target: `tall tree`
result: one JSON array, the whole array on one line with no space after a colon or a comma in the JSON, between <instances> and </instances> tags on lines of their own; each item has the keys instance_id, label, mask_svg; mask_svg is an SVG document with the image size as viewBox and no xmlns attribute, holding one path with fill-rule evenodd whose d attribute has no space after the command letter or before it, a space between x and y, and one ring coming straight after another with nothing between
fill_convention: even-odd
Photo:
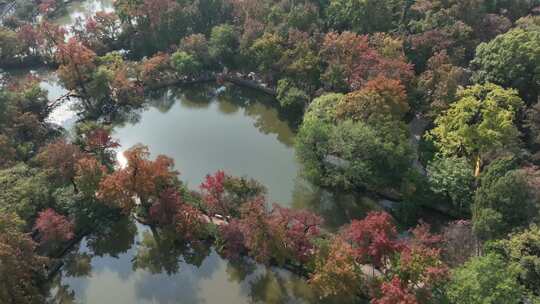
<instances>
[{"instance_id":1,"label":"tall tree","mask_svg":"<svg viewBox=\"0 0 540 304\"><path fill-rule=\"evenodd\" d=\"M349 226L344 231L344 238L352 244L355 256L360 263L367 263L379 268L385 267L398 248L397 235L397 230L390 215L384 212L371 212L363 220L353 220Z\"/></svg>"},{"instance_id":2,"label":"tall tree","mask_svg":"<svg viewBox=\"0 0 540 304\"><path fill-rule=\"evenodd\" d=\"M51 143L44 147L39 154L38 158L50 174L53 179L61 183L71 183L74 187L75 191L79 191L74 179L76 174L76 166L78 161L84 156L79 147L73 144L69 143L64 139L59 140Z\"/></svg>"},{"instance_id":3,"label":"tall tree","mask_svg":"<svg viewBox=\"0 0 540 304\"><path fill-rule=\"evenodd\" d=\"M313 241L320 235L322 221L321 217L307 210L298 210L281 207L275 204L269 218L270 223L274 227L274 231L279 231L283 238L283 242L288 251L287 258L293 261L301 263L306 263L310 261L316 248Z\"/></svg>"},{"instance_id":4,"label":"tall tree","mask_svg":"<svg viewBox=\"0 0 540 304\"><path fill-rule=\"evenodd\" d=\"M106 203L121 208L124 212L129 213L136 204L136 200L140 201L144 216L148 212L153 200L157 199L162 191L177 184L177 172L173 170L174 163L172 159L162 155L160 155L153 161L149 159L150 154L147 146L137 145L124 152L127 162L126 166L101 179L98 195L99 198Z\"/></svg>"},{"instance_id":5,"label":"tall tree","mask_svg":"<svg viewBox=\"0 0 540 304\"><path fill-rule=\"evenodd\" d=\"M91 79L92 75L96 68L96 62L95 64L96 55L93 51L83 45L76 38L72 37L66 43L62 42L57 42L56 60L60 65L58 72L59 78L68 89L77 91L81 93L85 105L88 110L92 110L93 108L91 104L87 99L91 98L88 89L88 83Z\"/></svg>"},{"instance_id":6,"label":"tall tree","mask_svg":"<svg viewBox=\"0 0 540 304\"><path fill-rule=\"evenodd\" d=\"M489 84L475 85L459 91L460 99L449 107L450 108L435 120L435 128L429 132L428 138L433 140L440 153L446 156L460 156L467 157L475 166L474 174L478 177L488 154L494 152L498 149L506 149L519 146L519 131L516 126L517 114L523 106L523 102L518 96L516 91L511 89L504 89L497 85Z\"/></svg>"},{"instance_id":7,"label":"tall tree","mask_svg":"<svg viewBox=\"0 0 540 304\"><path fill-rule=\"evenodd\" d=\"M227 24L223 24L218 26L213 27L211 33L209 41L209 52L211 57L218 62L223 64L228 67L235 67L235 58L238 48L238 38L236 34L233 26Z\"/></svg>"},{"instance_id":8,"label":"tall tree","mask_svg":"<svg viewBox=\"0 0 540 304\"><path fill-rule=\"evenodd\" d=\"M278 64L282 57L284 52L284 46L285 41L277 34L268 33L266 32L263 36L254 41L254 43L249 47L249 52L256 62L260 71L266 73L270 74L278 70Z\"/></svg>"},{"instance_id":9,"label":"tall tree","mask_svg":"<svg viewBox=\"0 0 540 304\"><path fill-rule=\"evenodd\" d=\"M384 52L376 48L377 45L371 45L367 35L362 36L346 31L340 34L334 32L330 32L325 35L321 48L321 55L327 66L326 70L322 76L322 80L328 83L329 88L340 90L344 88L356 90L361 89L366 82L380 75L390 79L398 79L403 83L408 84L413 75L412 66L408 64L402 52Z\"/></svg>"},{"instance_id":10,"label":"tall tree","mask_svg":"<svg viewBox=\"0 0 540 304\"><path fill-rule=\"evenodd\" d=\"M477 47L475 59L471 63L476 69L475 73L473 78L477 81L482 82L492 82L508 88L514 88L518 90L523 99L530 104L536 102L540 92L540 72L538 66L538 62L540 62L540 33L533 29L529 30L517 28L500 35L488 43L482 43Z\"/></svg>"},{"instance_id":11,"label":"tall tree","mask_svg":"<svg viewBox=\"0 0 540 304\"><path fill-rule=\"evenodd\" d=\"M76 169L74 180L78 190L87 198L94 199L98 190L101 179L107 174L107 170L105 166L100 163L97 159L91 156L87 156L82 158L78 160L75 166L75 171Z\"/></svg>"},{"instance_id":12,"label":"tall tree","mask_svg":"<svg viewBox=\"0 0 540 304\"><path fill-rule=\"evenodd\" d=\"M252 179L234 177L222 171L218 171L211 175L207 175L200 186L204 206L207 212L212 216L217 214L228 217L232 216L237 217L239 216L241 205L265 193L265 188L256 181Z\"/></svg>"},{"instance_id":13,"label":"tall tree","mask_svg":"<svg viewBox=\"0 0 540 304\"><path fill-rule=\"evenodd\" d=\"M517 269L519 283L522 285L536 297L540 299L540 228L534 224L524 231L512 234L508 239L504 239L488 246L490 250L501 254L511 267Z\"/></svg>"},{"instance_id":14,"label":"tall tree","mask_svg":"<svg viewBox=\"0 0 540 304\"><path fill-rule=\"evenodd\" d=\"M47 259L39 256L35 253L36 245L29 235L21 232L23 224L14 213L0 213L0 301L3 303L22 303L37 304L41 303L45 300L38 286L37 282L44 278L45 267Z\"/></svg>"},{"instance_id":15,"label":"tall tree","mask_svg":"<svg viewBox=\"0 0 540 304\"><path fill-rule=\"evenodd\" d=\"M180 76L191 77L197 75L199 71L201 65L194 56L183 51L178 51L173 53L171 57L171 62L172 66Z\"/></svg>"},{"instance_id":16,"label":"tall tree","mask_svg":"<svg viewBox=\"0 0 540 304\"><path fill-rule=\"evenodd\" d=\"M296 140L297 154L304 166L304 172L307 177L317 184L344 189L369 189L375 191L390 187L400 187L402 179L411 162L411 152L406 130L402 123L384 117L381 119L368 122L347 120L334 124L322 120L310 119L305 119L301 127ZM308 111L306 118L312 117Z\"/></svg>"},{"instance_id":17,"label":"tall tree","mask_svg":"<svg viewBox=\"0 0 540 304\"><path fill-rule=\"evenodd\" d=\"M72 239L74 236L74 224L70 221L64 216L59 214L54 210L49 208L39 213L39 214L34 227L40 234L40 241L43 243L57 243L66 241Z\"/></svg>"},{"instance_id":18,"label":"tall tree","mask_svg":"<svg viewBox=\"0 0 540 304\"><path fill-rule=\"evenodd\" d=\"M451 61L446 51L442 51L437 53L428 60L427 65L427 69L419 76L418 87L426 103L424 106L428 115L433 119L446 110L451 104L457 100L457 94L459 87L466 84L468 76L464 68L454 65Z\"/></svg>"},{"instance_id":19,"label":"tall tree","mask_svg":"<svg viewBox=\"0 0 540 304\"><path fill-rule=\"evenodd\" d=\"M324 250L319 249L317 253L318 256L315 264L315 268L309 279L310 284L316 288L323 297L336 296L351 298L355 298L362 290L362 273L355 261L355 255L354 250L350 244L341 238L335 237L331 242L328 249Z\"/></svg>"},{"instance_id":20,"label":"tall tree","mask_svg":"<svg viewBox=\"0 0 540 304\"><path fill-rule=\"evenodd\" d=\"M399 20L400 12L404 1L398 0L387 1L367 0L330 0L326 13L330 27L339 30L347 30L351 29L356 32L362 33L383 32L387 31L393 28Z\"/></svg>"},{"instance_id":21,"label":"tall tree","mask_svg":"<svg viewBox=\"0 0 540 304\"><path fill-rule=\"evenodd\" d=\"M464 158L450 157L445 157L441 158L436 158L428 164L427 171L431 190L435 193L439 194L448 199L455 209L450 211L458 215L464 214L465 215L470 214L474 193L474 178L472 166L468 160Z\"/></svg>"},{"instance_id":22,"label":"tall tree","mask_svg":"<svg viewBox=\"0 0 540 304\"><path fill-rule=\"evenodd\" d=\"M499 255L495 254L488 254L488 255L473 258L461 267L455 270L447 291L448 297L452 303L474 304L481 303L501 303L516 304L521 303L522 289L517 282L515 269L509 267Z\"/></svg>"},{"instance_id":23,"label":"tall tree","mask_svg":"<svg viewBox=\"0 0 540 304\"><path fill-rule=\"evenodd\" d=\"M476 191L475 200L473 211L473 228L478 237L483 240L488 240L503 237L517 227L527 226L532 221L538 217L538 198L533 192L533 188L526 182L533 177L519 170L513 170L502 174L502 176L489 182L483 178L481 185Z\"/></svg>"},{"instance_id":24,"label":"tall tree","mask_svg":"<svg viewBox=\"0 0 540 304\"><path fill-rule=\"evenodd\" d=\"M336 108L338 119L350 119L367 121L371 117L375 117L388 116L398 120L402 119L409 110L409 105L407 99L405 88L399 80L395 80L389 79L383 76L379 76L369 81L368 81L362 89L348 94L341 99Z\"/></svg>"},{"instance_id":25,"label":"tall tree","mask_svg":"<svg viewBox=\"0 0 540 304\"><path fill-rule=\"evenodd\" d=\"M383 282L381 285L381 297L372 299L371 304L392 304L396 303L405 304L416 304L420 303L417 300L413 290L409 289L397 276L392 278L392 280L388 282Z\"/></svg>"},{"instance_id":26,"label":"tall tree","mask_svg":"<svg viewBox=\"0 0 540 304\"><path fill-rule=\"evenodd\" d=\"M50 189L50 181L47 174L41 170L29 166L23 163L19 163L7 169L0 170L0 187L4 190L0 192L0 214L5 213L16 213L20 219L27 221L30 225L30 220L34 218L38 211L45 208L50 205L52 201L52 197Z\"/></svg>"}]
</instances>

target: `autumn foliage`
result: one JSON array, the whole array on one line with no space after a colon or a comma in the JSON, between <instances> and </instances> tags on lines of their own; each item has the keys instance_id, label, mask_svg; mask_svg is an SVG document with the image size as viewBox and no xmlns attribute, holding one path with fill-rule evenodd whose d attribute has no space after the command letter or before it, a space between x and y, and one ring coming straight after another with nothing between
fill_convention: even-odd
<instances>
[{"instance_id":1,"label":"autumn foliage","mask_svg":"<svg viewBox=\"0 0 540 304\"><path fill-rule=\"evenodd\" d=\"M111 135L111 130L103 128L99 128L91 129L83 134L84 144L85 148L88 152L93 154L97 157L103 162L107 162L111 161L114 156L115 151L120 145L117 140L113 139Z\"/></svg>"},{"instance_id":2,"label":"autumn foliage","mask_svg":"<svg viewBox=\"0 0 540 304\"><path fill-rule=\"evenodd\" d=\"M174 163L172 159L160 154L154 161L148 159L150 155L147 147L141 145L137 145L124 152L127 163L125 167L114 172L106 177L101 181L98 196L104 202L120 208L127 213L136 205L137 199L144 208L149 208L154 200L160 197L161 192L177 183L177 172L173 170Z\"/></svg>"},{"instance_id":3,"label":"autumn foliage","mask_svg":"<svg viewBox=\"0 0 540 304\"><path fill-rule=\"evenodd\" d=\"M51 174L54 178L60 182L70 182L74 183L74 178L76 174L76 167L77 163L83 156L83 154L78 146L67 142L64 138L51 143L44 147L38 155L38 159Z\"/></svg>"},{"instance_id":4,"label":"autumn foliage","mask_svg":"<svg viewBox=\"0 0 540 304\"><path fill-rule=\"evenodd\" d=\"M349 226L344 231L344 237L352 244L357 260L361 263L367 263L372 264L376 267L383 267L387 264L388 260L399 247L397 240L397 230L390 215L384 212L371 212L363 220L353 220Z\"/></svg>"},{"instance_id":5,"label":"autumn foliage","mask_svg":"<svg viewBox=\"0 0 540 304\"><path fill-rule=\"evenodd\" d=\"M448 269L441 260L441 237L430 233L430 227L426 224L422 223L410 231L411 237L407 239L398 239L397 230L390 215L384 212L371 212L363 220L355 220L336 237L331 244L328 251L319 249L316 267L310 278L310 282L325 296L336 295L348 295L352 292L357 294L370 293L373 304L408 303L425 303L432 298L432 291L448 279ZM344 277L355 278L356 285L349 286L343 284ZM336 253L337 247L342 251ZM362 280L367 283L362 286Z\"/></svg>"},{"instance_id":6,"label":"autumn foliage","mask_svg":"<svg viewBox=\"0 0 540 304\"><path fill-rule=\"evenodd\" d=\"M36 254L36 244L28 234L21 232L20 228L22 224L15 214L9 213L2 213L0 216L0 302L5 303L43 303L44 299L41 291L35 283L34 279L39 278L43 278L47 259Z\"/></svg>"},{"instance_id":7,"label":"autumn foliage","mask_svg":"<svg viewBox=\"0 0 540 304\"><path fill-rule=\"evenodd\" d=\"M241 229L241 222L237 219L233 219L226 225L220 225L219 230L220 252L227 258L233 260L237 260L241 258L246 253L247 249L245 246L245 242L244 235Z\"/></svg>"},{"instance_id":8,"label":"autumn foliage","mask_svg":"<svg viewBox=\"0 0 540 304\"><path fill-rule=\"evenodd\" d=\"M40 239L42 243L55 242L61 242L69 240L74 237L74 224L70 221L64 216L57 213L52 209L47 209L39 213L39 214L34 227L40 234Z\"/></svg>"},{"instance_id":9,"label":"autumn foliage","mask_svg":"<svg viewBox=\"0 0 540 304\"><path fill-rule=\"evenodd\" d=\"M477 303L539 302L537 226L526 227L539 222L540 105L538 101L540 44L539 0L277 0L114 0L114 10L78 18L70 27L50 21L70 0L0 0L0 6L7 11L0 17L0 180L0 270L0 303L44 303L40 288L46 261L37 255L76 237L74 233L126 214L151 227L139 246L135 268L154 263L153 271L178 271L180 256L198 266L211 250L237 262L245 258L267 266L283 266L305 277L321 296L356 302L369 299L372 304ZM119 143L110 135L113 127L139 115L129 111L143 106L150 95L165 93L151 105L167 110L178 94L170 85L196 83L212 79L257 87L276 97L278 119L287 118L286 123L273 126L278 135L298 125L294 145L305 178L325 191L364 193L399 200L399 208L393 209L401 220L425 214L417 208L431 208L465 217L442 230L445 240L422 221L410 231L402 230L387 212L369 212L365 218L354 218L347 205L343 213L352 221L335 231L324 229L322 217L309 211L270 205L262 185L248 178L232 176L220 171L207 175L197 189L190 189L180 181L172 159L162 155L152 157L147 147L138 145L125 151L125 163L115 165ZM39 66L58 67L55 73L66 92L53 102L42 85L55 79L38 79L39 70L21 79L10 70ZM75 140L48 119L55 107L72 98L78 115ZM233 93L228 86L206 95L209 99ZM251 107L251 95L232 106ZM268 119L255 108L256 125ZM314 209L327 213L322 203Z\"/></svg>"},{"instance_id":10,"label":"autumn foliage","mask_svg":"<svg viewBox=\"0 0 540 304\"><path fill-rule=\"evenodd\" d=\"M229 175L222 171L218 171L211 175L207 175L199 187L201 191L202 199L206 212L213 216L218 215L229 217L239 215L241 205L246 202L259 196L263 195L266 191L264 187L254 180L241 177L236 177Z\"/></svg>"},{"instance_id":11,"label":"autumn foliage","mask_svg":"<svg viewBox=\"0 0 540 304\"><path fill-rule=\"evenodd\" d=\"M60 65L58 72L59 77L68 89L81 89L85 94L86 84L91 78L92 73L96 67L95 61L96 55L93 51L85 46L75 38L71 37L66 43L61 43L57 45L56 58L57 61Z\"/></svg>"},{"instance_id":12,"label":"autumn foliage","mask_svg":"<svg viewBox=\"0 0 540 304\"><path fill-rule=\"evenodd\" d=\"M149 217L152 222L162 226L171 225L175 220L176 213L179 209L181 207L182 201L180 193L175 189L171 187L164 190L160 193L159 197L152 205L149 210Z\"/></svg>"},{"instance_id":13,"label":"autumn foliage","mask_svg":"<svg viewBox=\"0 0 540 304\"><path fill-rule=\"evenodd\" d=\"M329 76L339 71L344 82L353 90L361 89L368 81L379 76L383 76L387 78L399 80L403 83L408 83L412 78L414 74L411 65L407 63L403 54L388 56L379 52L374 46L370 44L368 36L361 36L347 31L340 34L333 32L326 34L321 49L321 53L328 66L325 74L328 81L332 78Z\"/></svg>"},{"instance_id":14,"label":"autumn foliage","mask_svg":"<svg viewBox=\"0 0 540 304\"><path fill-rule=\"evenodd\" d=\"M82 42L87 47L91 49L98 54L102 54L111 49L117 41L121 32L121 27L118 16L115 13L99 11L94 16L90 16L84 19L78 19L72 29L78 40Z\"/></svg>"},{"instance_id":15,"label":"autumn foliage","mask_svg":"<svg viewBox=\"0 0 540 304\"><path fill-rule=\"evenodd\" d=\"M340 237L336 237L332 242L327 253L319 257L315 265L315 269L309 280L312 285L318 290L323 297L336 296L343 296L354 297L361 293L362 276L355 261L355 252L351 245Z\"/></svg>"},{"instance_id":16,"label":"autumn foliage","mask_svg":"<svg viewBox=\"0 0 540 304\"><path fill-rule=\"evenodd\" d=\"M100 163L95 157L90 156L86 156L78 160L75 167L76 172L74 181L77 187L77 189L87 197L94 198L102 178L107 174L107 170L105 166Z\"/></svg>"},{"instance_id":17,"label":"autumn foliage","mask_svg":"<svg viewBox=\"0 0 540 304\"><path fill-rule=\"evenodd\" d=\"M187 204L182 204L175 214L175 219L176 223L175 230L181 239L194 242L199 241L207 236L207 223L203 218L203 213L198 209L192 206Z\"/></svg>"},{"instance_id":18,"label":"autumn foliage","mask_svg":"<svg viewBox=\"0 0 540 304\"><path fill-rule=\"evenodd\" d=\"M366 120L372 117L389 116L399 120L403 118L410 108L407 100L407 96L405 88L399 80L389 79L383 76L378 76L372 80L368 81L362 89L346 94L342 100L336 105L336 114L339 119L345 119Z\"/></svg>"},{"instance_id":19,"label":"autumn foliage","mask_svg":"<svg viewBox=\"0 0 540 304\"><path fill-rule=\"evenodd\" d=\"M143 61L140 68L140 77L142 81L145 85L154 85L168 79L167 72L172 69L170 62L170 55L163 53L159 53L148 59Z\"/></svg>"},{"instance_id":20,"label":"autumn foliage","mask_svg":"<svg viewBox=\"0 0 540 304\"><path fill-rule=\"evenodd\" d=\"M234 258L238 258L238 254L245 251L258 262L267 264L273 261L282 264L286 262L307 262L312 258L315 252L313 240L319 236L322 219L318 216L308 211L285 208L275 205L272 210L268 210L264 197L258 197L242 205L240 218L231 220L228 224L220 228L220 237L223 242L222 246L224 255Z\"/></svg>"},{"instance_id":21,"label":"autumn foliage","mask_svg":"<svg viewBox=\"0 0 540 304\"><path fill-rule=\"evenodd\" d=\"M230 208L231 208L229 201L225 201L224 195L225 190L224 186L225 174L223 171L218 171L213 175L207 175L204 182L200 186L203 197L203 200L211 214L229 215L231 212Z\"/></svg>"},{"instance_id":22,"label":"autumn foliage","mask_svg":"<svg viewBox=\"0 0 540 304\"><path fill-rule=\"evenodd\" d=\"M389 282L383 282L380 288L380 292L382 296L380 298L376 298L371 301L372 304L393 304L397 303L404 304L418 304L415 294L404 285L401 280L397 277L393 277Z\"/></svg>"}]
</instances>

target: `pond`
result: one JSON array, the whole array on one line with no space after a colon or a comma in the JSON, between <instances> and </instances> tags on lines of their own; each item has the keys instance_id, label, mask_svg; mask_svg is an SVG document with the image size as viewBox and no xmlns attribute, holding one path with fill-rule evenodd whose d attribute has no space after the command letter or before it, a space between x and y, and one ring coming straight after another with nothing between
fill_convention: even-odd
<instances>
[{"instance_id":1,"label":"pond","mask_svg":"<svg viewBox=\"0 0 540 304\"><path fill-rule=\"evenodd\" d=\"M269 201L293 208L309 208L322 215L328 229L335 229L351 218L363 216L372 204L365 197L360 204L350 195L338 196L316 188L301 178L301 167L295 158L294 143L295 131L290 122L275 106L275 100L261 93L233 86L221 86L209 84L183 88L172 88L148 98L143 108L130 113L115 125L113 135L121 144L117 159L122 162L122 151L139 142L148 145L153 155L164 154L174 159L181 178L193 189L197 189L205 175L222 169L231 174L255 178L268 188ZM64 260L66 264L52 282L51 299L53 303L303 303L317 303L317 299L305 280L285 270L246 263L241 265L233 264L222 258L211 248L193 251L157 243L147 226L136 224L132 219L125 219L99 234L86 237ZM70 130L78 117L71 109L72 103L65 103L58 108L49 117L50 121ZM66 93L54 73L46 70L32 71L42 78L41 86L48 90L51 100Z\"/></svg>"},{"instance_id":2,"label":"pond","mask_svg":"<svg viewBox=\"0 0 540 304\"><path fill-rule=\"evenodd\" d=\"M301 167L295 156L294 145L295 130L288 118L277 109L275 100L259 92L228 85L207 84L185 88L171 88L147 98L144 108L132 112L114 125L113 135L121 144L118 155L119 163L123 161L122 151L138 143L147 144L153 156L163 154L173 158L181 178L191 189L197 189L205 175L221 169L232 175L254 178L267 187L269 201L293 208L308 208L323 216L327 229L335 229L352 218L361 217L375 205L371 200L350 195L336 195L313 186L301 178ZM315 303L319 302L305 280L283 269L263 267L250 262L233 264L222 258L211 247L183 248L157 241L149 228L127 217L97 234L89 235L64 258L65 265L51 283L51 303L81 303L90 304L113 303L168 303ZM82 2L73 2L68 5L66 14L55 21L64 26L72 25L76 17L89 16L101 9L112 10L111 1L90 0ZM71 108L73 101L61 105L50 116L48 120L70 130L78 118ZM48 91L52 100L66 93L53 72L46 70L31 71L42 78L41 86Z\"/></svg>"},{"instance_id":3,"label":"pond","mask_svg":"<svg viewBox=\"0 0 540 304\"><path fill-rule=\"evenodd\" d=\"M110 12L114 11L113 0L86 0L84 1L71 1L67 4L65 12L54 20L54 23L66 27L68 27L74 24L78 18L84 18L93 16L96 12L103 11Z\"/></svg>"},{"instance_id":4,"label":"pond","mask_svg":"<svg viewBox=\"0 0 540 304\"><path fill-rule=\"evenodd\" d=\"M120 164L123 158L121 151L139 143L148 145L153 155L164 154L173 158L182 180L187 182L189 187L196 189L206 174L222 169L231 174L255 178L267 187L269 200L292 208L311 208L325 218L327 227L335 228L354 217L363 216L370 204L356 204L352 196L336 196L312 186L301 178L301 167L297 162L294 151L294 129L273 105L275 101L262 94L232 86L220 86L209 84L187 88L174 88L148 99L143 109L130 113L127 119L117 123L113 133L121 145L118 157ZM91 236L83 240L78 249L66 257L66 265L55 280L52 292L56 303L93 303L313 303L317 301L305 280L281 269L267 268L257 265L233 265L220 257L211 249L186 253L173 246L159 246L147 227L127 221L127 224L110 228L110 235ZM67 126L74 123L64 108L53 112L52 119ZM103 239L97 247L95 239ZM53 88L50 77L48 87Z\"/></svg>"}]
</instances>

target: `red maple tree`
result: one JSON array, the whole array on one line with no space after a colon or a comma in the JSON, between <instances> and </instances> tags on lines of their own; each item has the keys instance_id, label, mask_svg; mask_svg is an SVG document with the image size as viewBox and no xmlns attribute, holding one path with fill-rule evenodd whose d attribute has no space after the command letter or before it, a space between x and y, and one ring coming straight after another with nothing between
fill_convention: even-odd
<instances>
[{"instance_id":1,"label":"red maple tree","mask_svg":"<svg viewBox=\"0 0 540 304\"><path fill-rule=\"evenodd\" d=\"M52 242L61 242L69 240L74 237L74 224L70 221L64 216L59 214L51 208L45 210L40 212L37 219L34 227L40 234L41 239L39 240L43 243Z\"/></svg>"}]
</instances>

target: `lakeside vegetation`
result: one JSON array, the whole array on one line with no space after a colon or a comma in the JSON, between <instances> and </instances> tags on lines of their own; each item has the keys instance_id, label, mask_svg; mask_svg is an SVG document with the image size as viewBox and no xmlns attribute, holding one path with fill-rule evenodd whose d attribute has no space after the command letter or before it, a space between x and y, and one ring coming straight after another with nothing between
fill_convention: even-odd
<instances>
[{"instance_id":1,"label":"lakeside vegetation","mask_svg":"<svg viewBox=\"0 0 540 304\"><path fill-rule=\"evenodd\" d=\"M0 67L5 69L0 86L0 303L42 303L49 300L48 282L59 267L58 260L75 241L92 231L104 230L129 216L150 227L154 246L170 250L170 256L139 257L137 267L173 271L177 251L194 259L204 259L210 246L231 263L254 263L284 268L306 279L322 301L383 304L404 303L540 303L540 119L540 2L536 0L493 1L485 0L331 0L327 1L145 0L116 0L113 12L99 12L63 29L51 20L65 9L66 1L44 0L35 5L30 1L18 1L14 13L0 18ZM322 216L312 211L269 204L265 186L248 177L236 177L222 171L210 172L195 191L182 181L172 159L162 154L152 158L148 147L139 144L124 151L125 165L117 162L118 141L112 134L114 121L144 106L146 98L158 89L174 85L213 81L221 83L237 79L275 96L275 106L290 115L297 128L295 147L305 178L313 184L338 193L364 193L391 201L391 208L374 210L362 218L352 218L336 232L327 230ZM51 66L68 93L52 101L32 73L22 81L9 77L10 68ZM47 121L52 110L71 99L79 117L71 131ZM453 220L426 219L422 219L425 210L435 210Z\"/></svg>"}]
</instances>

